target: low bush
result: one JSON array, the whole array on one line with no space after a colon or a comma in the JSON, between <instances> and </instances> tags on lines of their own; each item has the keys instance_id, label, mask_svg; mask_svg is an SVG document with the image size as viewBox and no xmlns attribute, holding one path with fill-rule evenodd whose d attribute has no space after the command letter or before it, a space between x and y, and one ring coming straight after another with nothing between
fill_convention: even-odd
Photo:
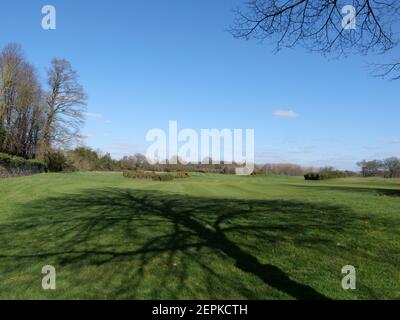
<instances>
[{"instance_id":1,"label":"low bush","mask_svg":"<svg viewBox=\"0 0 400 320\"><path fill-rule=\"evenodd\" d=\"M149 180L160 181L169 181L174 180L175 176L171 174L164 174L166 173L161 174L157 174L153 171L148 172L146 171L137 170L135 171L124 171L123 174L124 177L135 179Z\"/></svg>"},{"instance_id":2,"label":"low bush","mask_svg":"<svg viewBox=\"0 0 400 320\"><path fill-rule=\"evenodd\" d=\"M0 153L0 164L4 166L4 167L9 166L12 162L13 157L10 155L4 153Z\"/></svg>"},{"instance_id":3,"label":"low bush","mask_svg":"<svg viewBox=\"0 0 400 320\"><path fill-rule=\"evenodd\" d=\"M350 176L350 173L348 173L344 171L336 170L332 168L323 168L317 173L308 173L304 175L305 180L320 180L335 179L342 178Z\"/></svg>"},{"instance_id":4,"label":"low bush","mask_svg":"<svg viewBox=\"0 0 400 320\"><path fill-rule=\"evenodd\" d=\"M128 170L130 171L124 171L123 174L124 177L135 179L144 179L148 178L149 179L151 178L149 174L146 175L144 172L145 171L134 171Z\"/></svg>"},{"instance_id":5,"label":"low bush","mask_svg":"<svg viewBox=\"0 0 400 320\"><path fill-rule=\"evenodd\" d=\"M187 172L178 172L175 174L175 178L189 178L190 176L191 175Z\"/></svg>"},{"instance_id":6,"label":"low bush","mask_svg":"<svg viewBox=\"0 0 400 320\"><path fill-rule=\"evenodd\" d=\"M45 172L47 169L46 164L40 161L36 160L27 160L23 158L9 155L10 154L0 153L0 166L1 168L0 173L0 177L5 177L20 176L32 174Z\"/></svg>"},{"instance_id":7,"label":"low bush","mask_svg":"<svg viewBox=\"0 0 400 320\"><path fill-rule=\"evenodd\" d=\"M305 180L321 180L320 177L319 173L308 173L304 175Z\"/></svg>"},{"instance_id":8,"label":"low bush","mask_svg":"<svg viewBox=\"0 0 400 320\"><path fill-rule=\"evenodd\" d=\"M156 181L172 181L175 177L173 175L169 174L156 174L152 176L152 179Z\"/></svg>"},{"instance_id":9,"label":"low bush","mask_svg":"<svg viewBox=\"0 0 400 320\"><path fill-rule=\"evenodd\" d=\"M55 150L57 151L52 151L47 153L45 157L44 161L46 164L48 170L52 172L60 172L67 168L67 160L63 152L59 151Z\"/></svg>"}]
</instances>

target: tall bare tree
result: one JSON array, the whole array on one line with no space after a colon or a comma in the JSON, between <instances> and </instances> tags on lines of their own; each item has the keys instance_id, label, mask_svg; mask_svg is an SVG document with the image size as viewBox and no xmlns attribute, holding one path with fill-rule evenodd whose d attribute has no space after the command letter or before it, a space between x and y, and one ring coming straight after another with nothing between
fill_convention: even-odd
<instances>
[{"instance_id":1,"label":"tall bare tree","mask_svg":"<svg viewBox=\"0 0 400 320\"><path fill-rule=\"evenodd\" d=\"M17 91L17 85L20 74L20 70L24 58L20 47L15 44L8 44L2 51L0 55L0 124L3 137L1 143L0 150L4 152L8 151L10 144L9 128L11 127L12 115L16 107Z\"/></svg>"},{"instance_id":2,"label":"tall bare tree","mask_svg":"<svg viewBox=\"0 0 400 320\"><path fill-rule=\"evenodd\" d=\"M79 83L78 75L76 71L72 69L71 65L66 59L52 59L51 66L47 73L47 83L50 89L46 99L46 121L44 127L43 137L41 143L40 153L42 158L49 150L53 145L60 145L64 146L69 144L78 137L80 127L83 123L87 97L82 87Z\"/></svg>"},{"instance_id":3,"label":"tall bare tree","mask_svg":"<svg viewBox=\"0 0 400 320\"><path fill-rule=\"evenodd\" d=\"M34 157L38 140L40 136L43 118L43 109L41 103L41 90L34 67L30 64L26 62L21 49L18 45L12 44L6 46L0 54L0 132L1 136L0 143L0 151L1 151L28 158Z\"/></svg>"},{"instance_id":4,"label":"tall bare tree","mask_svg":"<svg viewBox=\"0 0 400 320\"><path fill-rule=\"evenodd\" d=\"M39 157L45 160L45 156L52 147L61 145L65 146L76 138L83 120L83 112L85 108L86 96L82 87L79 83L77 73L72 68L68 61L60 59L54 59L47 73L47 83L49 87L49 93L44 93L38 80L35 68L27 62L20 46L15 44L8 44L0 53L0 151L27 158Z\"/></svg>"},{"instance_id":5,"label":"tall bare tree","mask_svg":"<svg viewBox=\"0 0 400 320\"><path fill-rule=\"evenodd\" d=\"M252 37L259 39L268 39L274 42L277 50L286 47L292 47L296 45L300 45L314 51L329 53L336 52L340 55L355 51L363 54L373 51L381 53L386 53L393 49L397 44L396 34L392 31L399 21L400 13L400 1L395 0L269 0L250 0L245 10L236 10L236 18L231 31L235 37L248 39ZM400 62L390 62L383 65L375 65L375 75L389 77L393 79L400 79Z\"/></svg>"},{"instance_id":6,"label":"tall bare tree","mask_svg":"<svg viewBox=\"0 0 400 320\"><path fill-rule=\"evenodd\" d=\"M27 63L24 63L21 68L20 77L17 86L17 93L16 106L13 117L12 125L9 130L12 141L12 148L10 153L27 158L31 158L35 156L37 143L40 136L44 118L42 100L42 92L36 76L36 72L33 66Z\"/></svg>"}]
</instances>

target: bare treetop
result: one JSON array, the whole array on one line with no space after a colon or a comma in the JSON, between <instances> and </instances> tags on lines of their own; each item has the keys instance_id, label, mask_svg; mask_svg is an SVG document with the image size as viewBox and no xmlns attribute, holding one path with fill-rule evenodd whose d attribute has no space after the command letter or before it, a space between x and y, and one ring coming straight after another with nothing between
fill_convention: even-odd
<instances>
[{"instance_id":1,"label":"bare treetop","mask_svg":"<svg viewBox=\"0 0 400 320\"><path fill-rule=\"evenodd\" d=\"M310 50L325 53L335 53L342 55L350 52L367 53L371 51L383 53L394 48L397 44L396 34L392 31L400 16L400 0L356 0L352 1L324 0L251 0L247 4L246 9L236 11L236 18L231 32L235 37L247 39L251 38L272 40L276 46L276 51L284 47L302 46ZM387 66L389 71L397 71ZM354 23L354 27L345 26ZM354 12L350 11L354 7Z\"/></svg>"}]
</instances>

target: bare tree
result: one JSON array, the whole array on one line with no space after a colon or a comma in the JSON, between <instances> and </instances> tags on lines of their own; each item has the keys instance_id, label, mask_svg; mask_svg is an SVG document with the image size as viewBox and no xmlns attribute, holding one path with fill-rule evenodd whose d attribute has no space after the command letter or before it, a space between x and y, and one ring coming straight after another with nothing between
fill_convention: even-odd
<instances>
[{"instance_id":1,"label":"bare tree","mask_svg":"<svg viewBox=\"0 0 400 320\"><path fill-rule=\"evenodd\" d=\"M383 162L379 160L375 160L369 161L364 160L356 164L361 168L361 172L362 176L366 177L377 176L382 175L382 168L384 167Z\"/></svg>"},{"instance_id":2,"label":"bare tree","mask_svg":"<svg viewBox=\"0 0 400 320\"><path fill-rule=\"evenodd\" d=\"M7 152L10 147L11 140L9 132L12 124L12 116L16 107L17 91L17 85L20 74L20 70L24 59L21 48L15 44L8 44L2 51L0 57L0 121L1 131L3 131L3 138L1 142L0 151Z\"/></svg>"},{"instance_id":3,"label":"bare tree","mask_svg":"<svg viewBox=\"0 0 400 320\"><path fill-rule=\"evenodd\" d=\"M389 78L392 80L400 80L400 62L393 62L391 63L379 64L375 64L371 67L373 72L375 76L383 78Z\"/></svg>"},{"instance_id":4,"label":"bare tree","mask_svg":"<svg viewBox=\"0 0 400 320\"><path fill-rule=\"evenodd\" d=\"M84 114L87 98L82 86L79 84L77 72L72 69L71 65L67 60L61 59L54 59L51 64L51 67L48 71L48 77L47 82L50 89L46 101L46 120L41 146L41 156L48 152L53 145L60 145L64 146L69 144L75 139L79 137L79 130L84 120Z\"/></svg>"},{"instance_id":5,"label":"bare tree","mask_svg":"<svg viewBox=\"0 0 400 320\"><path fill-rule=\"evenodd\" d=\"M385 53L397 46L397 40L392 30L399 18L400 12L400 0L355 0L351 1L327 0L249 0L246 10L236 10L236 18L231 32L235 37L248 39L252 37L259 39L270 39L276 44L276 50L286 47L292 47L296 45L300 45L313 51L319 51L323 53L330 53L335 52L342 55L352 52L356 52L364 54L372 51L380 53ZM385 65L375 65L376 75L399 79L400 63L393 63ZM355 11L351 12L348 5L352 5ZM354 23L354 28L349 27Z\"/></svg>"},{"instance_id":6,"label":"bare tree","mask_svg":"<svg viewBox=\"0 0 400 320\"><path fill-rule=\"evenodd\" d=\"M35 156L37 142L40 136L43 125L43 109L41 103L41 88L37 78L35 68L30 64L26 62L21 49L18 45L12 44L8 44L0 54L0 129L2 137L0 143L0 151L9 153L27 158L31 158Z\"/></svg>"},{"instance_id":7,"label":"bare tree","mask_svg":"<svg viewBox=\"0 0 400 320\"><path fill-rule=\"evenodd\" d=\"M33 66L28 63L24 63L21 68L20 77L17 86L18 95L17 95L15 112L14 112L12 125L9 130L12 141L12 146L11 153L26 158L33 158L36 152L36 146L41 133L41 129L43 126L44 115L42 101L42 92L36 76L36 72Z\"/></svg>"},{"instance_id":8,"label":"bare tree","mask_svg":"<svg viewBox=\"0 0 400 320\"><path fill-rule=\"evenodd\" d=\"M395 178L400 177L400 159L396 157L392 157L384 160L383 161L383 165L386 172L385 171L385 176L389 178Z\"/></svg>"},{"instance_id":9,"label":"bare tree","mask_svg":"<svg viewBox=\"0 0 400 320\"><path fill-rule=\"evenodd\" d=\"M38 80L35 68L27 62L20 46L15 44L8 44L0 53L0 151L26 158L34 158L38 156L45 161L44 157L51 148L60 145L66 145L75 138L79 138L78 132L83 120L83 113L85 106L86 96L78 80L78 76L67 60L54 59L48 73L48 85L50 89L48 93L44 93Z\"/></svg>"}]
</instances>

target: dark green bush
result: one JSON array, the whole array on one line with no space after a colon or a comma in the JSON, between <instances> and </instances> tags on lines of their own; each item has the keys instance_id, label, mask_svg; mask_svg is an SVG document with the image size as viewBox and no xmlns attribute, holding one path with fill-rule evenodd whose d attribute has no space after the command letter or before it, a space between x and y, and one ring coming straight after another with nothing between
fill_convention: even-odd
<instances>
[{"instance_id":1,"label":"dark green bush","mask_svg":"<svg viewBox=\"0 0 400 320\"><path fill-rule=\"evenodd\" d=\"M4 153L0 153L0 164L4 165L2 166L7 166L11 164L12 160L13 157L10 155Z\"/></svg>"},{"instance_id":2,"label":"dark green bush","mask_svg":"<svg viewBox=\"0 0 400 320\"><path fill-rule=\"evenodd\" d=\"M305 180L321 180L320 177L319 173L308 173L304 175Z\"/></svg>"},{"instance_id":3,"label":"dark green bush","mask_svg":"<svg viewBox=\"0 0 400 320\"><path fill-rule=\"evenodd\" d=\"M45 158L45 162L48 170L52 172L60 172L64 170L67 166L67 160L63 152L59 151L51 151L46 154Z\"/></svg>"},{"instance_id":4,"label":"dark green bush","mask_svg":"<svg viewBox=\"0 0 400 320\"><path fill-rule=\"evenodd\" d=\"M27 160L23 158L3 153L0 153L0 167L2 167L0 174L0 176L6 177L26 175L28 174L39 173L46 171L46 164L42 162L35 160Z\"/></svg>"},{"instance_id":5,"label":"dark green bush","mask_svg":"<svg viewBox=\"0 0 400 320\"><path fill-rule=\"evenodd\" d=\"M23 158L3 153L0 153L0 165L7 169L19 168L28 170L31 168L37 170L42 171L46 168L46 164L40 161L36 160L27 160Z\"/></svg>"},{"instance_id":6,"label":"dark green bush","mask_svg":"<svg viewBox=\"0 0 400 320\"><path fill-rule=\"evenodd\" d=\"M347 173L343 171L337 170L330 168L325 168L320 170L320 172L316 173L308 173L304 175L305 180L323 180L332 179L343 178L348 176L348 173Z\"/></svg>"},{"instance_id":7,"label":"dark green bush","mask_svg":"<svg viewBox=\"0 0 400 320\"><path fill-rule=\"evenodd\" d=\"M0 146L3 145L4 142L6 138L7 134L6 129L5 129L3 124L1 120L0 125Z\"/></svg>"}]
</instances>

